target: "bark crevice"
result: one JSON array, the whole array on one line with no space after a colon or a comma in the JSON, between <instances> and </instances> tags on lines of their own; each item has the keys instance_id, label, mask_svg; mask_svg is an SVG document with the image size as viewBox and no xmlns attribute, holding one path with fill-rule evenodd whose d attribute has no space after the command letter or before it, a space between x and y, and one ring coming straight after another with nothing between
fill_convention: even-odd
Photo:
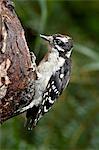
<instances>
[{"instance_id":1,"label":"bark crevice","mask_svg":"<svg viewBox=\"0 0 99 150\"><path fill-rule=\"evenodd\" d=\"M24 31L18 18L14 10L14 5L12 1L10 0L0 0L0 123L2 123L13 116L19 114L15 114L15 111L21 107L31 102L34 92L34 88L33 84L35 77L35 68L33 68L33 63L32 65L29 49L26 42L25 38ZM32 94L28 92L28 93L25 91L29 90L31 83L32 85Z\"/></svg>"}]
</instances>

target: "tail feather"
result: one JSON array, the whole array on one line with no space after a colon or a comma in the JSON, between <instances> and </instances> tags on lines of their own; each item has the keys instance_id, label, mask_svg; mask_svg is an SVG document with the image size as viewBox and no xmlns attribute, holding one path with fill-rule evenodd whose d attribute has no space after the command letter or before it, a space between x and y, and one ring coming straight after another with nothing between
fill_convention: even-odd
<instances>
[{"instance_id":1,"label":"tail feather","mask_svg":"<svg viewBox=\"0 0 99 150\"><path fill-rule=\"evenodd\" d=\"M26 117L27 119L25 123L25 127L29 130L33 130L31 129L34 128L36 125L35 118L36 120L39 109L39 106L34 106L34 107L27 110Z\"/></svg>"}]
</instances>

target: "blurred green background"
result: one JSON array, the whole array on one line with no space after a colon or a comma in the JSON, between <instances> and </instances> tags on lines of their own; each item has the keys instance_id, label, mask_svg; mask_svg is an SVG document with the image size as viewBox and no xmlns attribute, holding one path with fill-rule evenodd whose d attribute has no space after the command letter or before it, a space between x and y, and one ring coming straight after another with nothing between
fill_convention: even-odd
<instances>
[{"instance_id":1,"label":"blurred green background","mask_svg":"<svg viewBox=\"0 0 99 150\"><path fill-rule=\"evenodd\" d=\"M33 51L37 57L37 62L39 62L47 51L47 47L46 46L39 36L40 33L50 34L59 33L69 35L73 37L74 43L74 47L72 55L72 71L70 84L60 97L56 104L51 111L42 118L36 128L31 131L27 131L24 127L24 115L21 115L9 120L2 125L0 131L0 150L64 150L99 150L99 1L92 0L85 1L77 0L79 1L51 0L14 0L15 4L15 9L22 24L24 28L28 45L31 51Z\"/></svg>"}]
</instances>

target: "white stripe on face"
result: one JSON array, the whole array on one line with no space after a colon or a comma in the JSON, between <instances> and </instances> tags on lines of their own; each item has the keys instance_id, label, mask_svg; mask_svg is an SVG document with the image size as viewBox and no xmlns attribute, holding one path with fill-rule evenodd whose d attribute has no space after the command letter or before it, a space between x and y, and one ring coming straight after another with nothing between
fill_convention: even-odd
<instances>
[{"instance_id":1,"label":"white stripe on face","mask_svg":"<svg viewBox=\"0 0 99 150\"><path fill-rule=\"evenodd\" d=\"M66 51L60 47L61 46L55 45L56 47L59 51L64 51L62 52Z\"/></svg>"},{"instance_id":2,"label":"white stripe on face","mask_svg":"<svg viewBox=\"0 0 99 150\"><path fill-rule=\"evenodd\" d=\"M56 38L60 40L64 43L68 42L69 39L72 39L68 36L64 37L58 37Z\"/></svg>"}]
</instances>

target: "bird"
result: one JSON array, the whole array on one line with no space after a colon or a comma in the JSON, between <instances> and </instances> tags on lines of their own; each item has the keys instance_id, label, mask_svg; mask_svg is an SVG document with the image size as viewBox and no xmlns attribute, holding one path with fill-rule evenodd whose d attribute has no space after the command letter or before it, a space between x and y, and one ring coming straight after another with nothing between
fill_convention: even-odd
<instances>
[{"instance_id":1,"label":"bird","mask_svg":"<svg viewBox=\"0 0 99 150\"><path fill-rule=\"evenodd\" d=\"M37 67L37 78L35 81L35 93L33 99L30 104L20 109L22 110L19 111L23 112L27 110L26 116L27 120L25 126L26 126L28 130L32 130L32 128L36 126L39 121L52 107L55 102L62 93L67 86L69 82L71 73L71 55L73 47L73 41L71 37L64 35L60 34L46 35L42 35L41 33L40 37L47 42L48 47L48 51Z\"/></svg>"}]
</instances>

